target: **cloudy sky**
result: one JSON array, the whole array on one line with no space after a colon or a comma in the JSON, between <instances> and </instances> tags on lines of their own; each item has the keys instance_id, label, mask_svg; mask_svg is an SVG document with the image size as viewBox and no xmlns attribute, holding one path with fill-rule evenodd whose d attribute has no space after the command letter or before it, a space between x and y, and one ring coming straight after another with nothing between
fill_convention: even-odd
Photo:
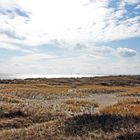
<instances>
[{"instance_id":1,"label":"cloudy sky","mask_svg":"<svg viewBox=\"0 0 140 140\"><path fill-rule=\"evenodd\" d=\"M140 0L0 0L0 73L28 73L71 74L78 74L76 73L85 74L140 74Z\"/></svg>"}]
</instances>

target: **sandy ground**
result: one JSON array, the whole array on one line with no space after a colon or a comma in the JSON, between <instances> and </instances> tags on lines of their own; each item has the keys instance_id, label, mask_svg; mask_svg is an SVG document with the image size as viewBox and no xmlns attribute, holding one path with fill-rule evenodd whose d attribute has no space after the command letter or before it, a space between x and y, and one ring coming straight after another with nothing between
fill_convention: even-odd
<instances>
[{"instance_id":1,"label":"sandy ground","mask_svg":"<svg viewBox=\"0 0 140 140\"><path fill-rule=\"evenodd\" d=\"M93 94L92 97L98 104L99 106L94 109L95 114L96 113L99 113L99 109L100 110L108 106L113 105L117 103L119 103L117 102L128 98L140 98L140 97L136 97L124 96L116 96L119 94L101 94L97 93L99 94Z\"/></svg>"}]
</instances>

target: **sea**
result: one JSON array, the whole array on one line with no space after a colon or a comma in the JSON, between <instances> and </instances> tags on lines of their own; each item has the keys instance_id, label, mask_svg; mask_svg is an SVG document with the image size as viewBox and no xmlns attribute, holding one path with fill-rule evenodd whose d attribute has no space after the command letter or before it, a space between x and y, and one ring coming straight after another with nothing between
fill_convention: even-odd
<instances>
[{"instance_id":1,"label":"sea","mask_svg":"<svg viewBox=\"0 0 140 140\"><path fill-rule=\"evenodd\" d=\"M80 74L18 74L20 73L14 74L4 73L0 73L0 79L2 80L7 79L11 80L16 79L20 79L35 78L76 78L89 77L93 77L106 76L104 75L94 75Z\"/></svg>"}]
</instances>

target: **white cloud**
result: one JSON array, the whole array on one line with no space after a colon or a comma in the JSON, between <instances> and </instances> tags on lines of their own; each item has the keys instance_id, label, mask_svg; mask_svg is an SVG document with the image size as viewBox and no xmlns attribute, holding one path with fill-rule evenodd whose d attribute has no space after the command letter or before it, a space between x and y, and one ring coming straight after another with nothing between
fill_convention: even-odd
<instances>
[{"instance_id":1,"label":"white cloud","mask_svg":"<svg viewBox=\"0 0 140 140\"><path fill-rule=\"evenodd\" d=\"M134 8L136 9L140 9L140 4L139 4Z\"/></svg>"},{"instance_id":2,"label":"white cloud","mask_svg":"<svg viewBox=\"0 0 140 140\"><path fill-rule=\"evenodd\" d=\"M27 73L45 73L50 74L48 73L59 74L72 74L76 73L89 74L132 74L138 74L139 72L140 55L137 55L131 59L126 58L126 55L130 57L131 58L134 54L133 55L134 50L131 50L127 48L114 49L112 52L108 53L108 54L113 56L114 57L109 57L108 58L107 51L105 55L103 50L99 51L101 49L99 46L98 51L96 52L92 51L88 51L91 53L82 53L79 55L62 57L54 55L49 54L39 53L21 56L14 56L8 59L9 58L6 59L4 64L0 62L0 67L3 67L5 70L5 72L9 72L9 71L8 67L12 68L10 72L16 73L14 72ZM106 50L112 51L109 47ZM99 55L97 55L97 52L98 52ZM124 57L119 57L119 56L123 56ZM104 49L105 51L105 47L104 45Z\"/></svg>"},{"instance_id":3,"label":"white cloud","mask_svg":"<svg viewBox=\"0 0 140 140\"><path fill-rule=\"evenodd\" d=\"M125 2L127 2L129 4L138 4L140 1L138 0L125 0Z\"/></svg>"},{"instance_id":4,"label":"white cloud","mask_svg":"<svg viewBox=\"0 0 140 140\"><path fill-rule=\"evenodd\" d=\"M125 72L132 73L139 72L139 61L135 61L139 58L138 54L135 50L127 48L121 48L116 49L112 47L104 46L97 46L97 44L103 41L108 41L126 39L133 37L140 37L140 16L131 17L131 18L126 17L126 13L128 12L125 8L125 4L135 4L138 2L135 0L123 0L119 2L117 9L109 7L108 8L109 0L101 1L103 0L32 0L0 0L0 48L4 49L13 50L29 53L23 56L14 56L5 60L5 63L1 63L0 66L5 73L5 70L9 71L8 67L10 67L12 72L30 73L34 72L43 73L97 73L121 73ZM68 48L68 51L72 52L73 56L68 55L67 57L54 55L45 52L43 53L32 48L34 46L39 46L43 44L50 44L48 43L61 47L64 49ZM127 62L128 58L132 58L133 56L133 60L131 63ZM137 69L136 71L135 66Z\"/></svg>"},{"instance_id":5,"label":"white cloud","mask_svg":"<svg viewBox=\"0 0 140 140\"><path fill-rule=\"evenodd\" d=\"M115 48L107 46L96 46L96 44L88 44L84 45L82 44L78 44L72 49L76 49L74 50L79 51L92 57L95 56L97 57L95 58L104 58L104 60L106 56L107 57L109 58L114 56L116 57L120 56L125 57L129 57L127 58L132 57L137 55L137 54L136 50L128 48L121 47L117 48Z\"/></svg>"},{"instance_id":6,"label":"white cloud","mask_svg":"<svg viewBox=\"0 0 140 140\"><path fill-rule=\"evenodd\" d=\"M86 54L92 57L94 56L95 57L96 55L96 58L101 58L110 57L112 55L116 54L116 50L111 47L105 46L97 46L93 44L94 45L89 44L85 45L81 45L77 44L79 45L74 47L76 48L74 49L78 50L84 54Z\"/></svg>"},{"instance_id":7,"label":"white cloud","mask_svg":"<svg viewBox=\"0 0 140 140\"><path fill-rule=\"evenodd\" d=\"M135 54L137 54L135 50L127 48L118 48L117 50L118 54L119 54L124 57L132 57L137 55Z\"/></svg>"},{"instance_id":8,"label":"white cloud","mask_svg":"<svg viewBox=\"0 0 140 140\"><path fill-rule=\"evenodd\" d=\"M13 43L19 43L25 45L37 45L46 44L54 40L62 41L68 43L68 44L72 42L79 43L83 43L92 41L93 42L108 41L113 40L124 39L137 36L138 38L140 35L140 30L138 30L140 26L139 19L140 17L128 19L127 20L123 19L120 23L119 19L121 15L123 17L125 9L123 9L125 6L120 5L121 9L116 11L112 8L108 8L107 6L109 2L108 0L104 1L105 2L100 1L78 0L50 0L35 0L37 1L31 0L16 0L12 1L8 0L4 1L4 0L0 2L4 9L10 9L14 11L15 8L20 8L23 13L17 14L13 19L3 14L0 19L0 31L7 31L7 28L11 33L15 34L12 39L12 36L7 36L3 33L0 34L0 40L5 41L9 40ZM21 16L26 10L25 14L29 14L29 19L25 16ZM135 22L131 23L131 20L135 20ZM89 6L85 4L90 3ZM15 38L18 36L20 38ZM131 26L127 24L131 24Z\"/></svg>"},{"instance_id":9,"label":"white cloud","mask_svg":"<svg viewBox=\"0 0 140 140\"><path fill-rule=\"evenodd\" d=\"M6 43L0 42L0 49L12 50L15 51L13 50L27 53L31 53L33 52L29 49L22 48L16 45L14 45Z\"/></svg>"},{"instance_id":10,"label":"white cloud","mask_svg":"<svg viewBox=\"0 0 140 140\"><path fill-rule=\"evenodd\" d=\"M56 56L47 54L38 53L34 53L32 54L21 56L17 56L12 58L11 61L13 63L30 63L43 62L43 61L46 62L50 59L52 59L56 58Z\"/></svg>"}]
</instances>

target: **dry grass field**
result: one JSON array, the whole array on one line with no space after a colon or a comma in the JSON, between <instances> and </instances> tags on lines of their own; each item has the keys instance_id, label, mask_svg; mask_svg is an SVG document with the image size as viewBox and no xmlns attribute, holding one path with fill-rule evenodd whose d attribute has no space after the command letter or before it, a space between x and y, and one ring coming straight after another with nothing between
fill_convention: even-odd
<instances>
[{"instance_id":1,"label":"dry grass field","mask_svg":"<svg viewBox=\"0 0 140 140\"><path fill-rule=\"evenodd\" d=\"M37 79L15 80L0 80L0 140L69 140L136 140L140 140L140 76L110 76L108 77L80 78L69 78Z\"/></svg>"}]
</instances>

